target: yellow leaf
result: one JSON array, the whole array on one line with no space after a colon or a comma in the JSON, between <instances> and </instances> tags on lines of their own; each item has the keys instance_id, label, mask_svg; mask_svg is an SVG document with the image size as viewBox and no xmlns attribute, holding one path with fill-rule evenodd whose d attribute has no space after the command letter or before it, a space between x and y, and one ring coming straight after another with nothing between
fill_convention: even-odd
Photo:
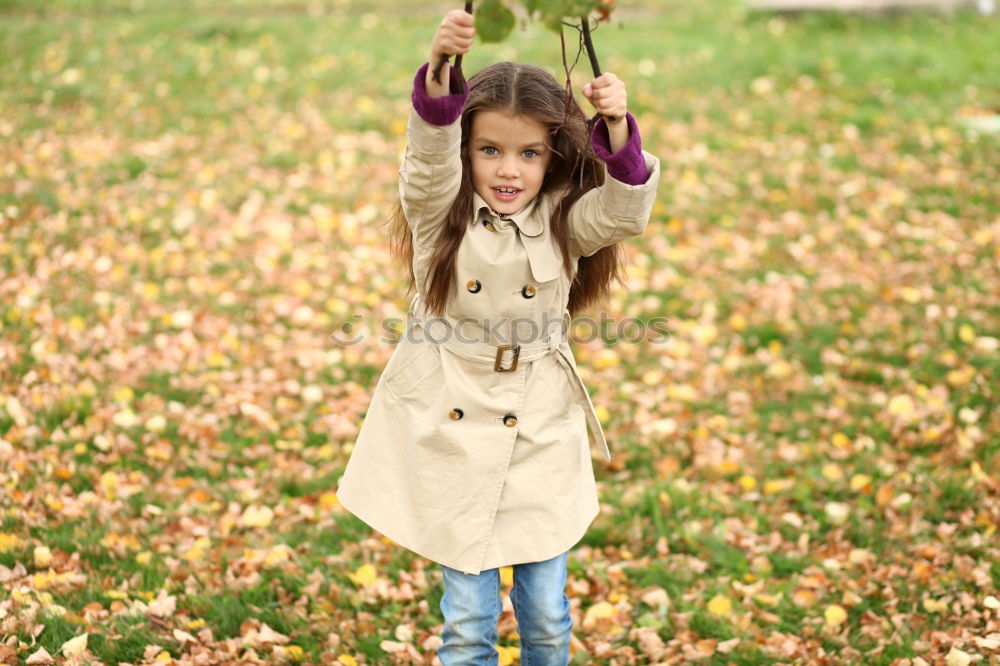
<instances>
[{"instance_id":1,"label":"yellow leaf","mask_svg":"<svg viewBox=\"0 0 1000 666\"><path fill-rule=\"evenodd\" d=\"M667 387L667 394L670 399L679 401L690 402L697 399L698 395L696 389L687 384L672 384Z\"/></svg>"},{"instance_id":2,"label":"yellow leaf","mask_svg":"<svg viewBox=\"0 0 1000 666\"><path fill-rule=\"evenodd\" d=\"M604 369L616 366L619 364L619 359L618 355L614 350L608 349L602 349L593 363L596 369Z\"/></svg>"},{"instance_id":3,"label":"yellow leaf","mask_svg":"<svg viewBox=\"0 0 1000 666\"><path fill-rule=\"evenodd\" d=\"M512 587L513 583L513 566L505 566L501 567L499 573L502 586L507 587Z\"/></svg>"},{"instance_id":4,"label":"yellow leaf","mask_svg":"<svg viewBox=\"0 0 1000 666\"><path fill-rule=\"evenodd\" d=\"M218 520L218 530L224 535L229 535L234 527L236 526L237 518L231 514L227 512Z\"/></svg>"},{"instance_id":5,"label":"yellow leaf","mask_svg":"<svg viewBox=\"0 0 1000 666\"><path fill-rule=\"evenodd\" d=\"M663 374L661 370L652 369L644 372L641 377L642 383L648 386L654 386L660 384L663 379Z\"/></svg>"},{"instance_id":6,"label":"yellow leaf","mask_svg":"<svg viewBox=\"0 0 1000 666\"><path fill-rule=\"evenodd\" d=\"M246 508L241 518L241 525L245 527L267 527L272 523L274 515L271 507L252 505Z\"/></svg>"},{"instance_id":7,"label":"yellow leaf","mask_svg":"<svg viewBox=\"0 0 1000 666\"><path fill-rule=\"evenodd\" d=\"M100 478L100 485L107 490L113 490L118 487L119 480L117 474L112 471L105 471Z\"/></svg>"},{"instance_id":8,"label":"yellow leaf","mask_svg":"<svg viewBox=\"0 0 1000 666\"><path fill-rule=\"evenodd\" d=\"M955 387L959 387L968 385L974 377L976 372L974 366L966 365L961 368L949 371L946 376L946 378L949 384Z\"/></svg>"},{"instance_id":9,"label":"yellow leaf","mask_svg":"<svg viewBox=\"0 0 1000 666\"><path fill-rule=\"evenodd\" d=\"M767 606L774 607L778 605L779 601L779 597L769 594L763 593L755 595L754 599L759 602Z\"/></svg>"},{"instance_id":10,"label":"yellow leaf","mask_svg":"<svg viewBox=\"0 0 1000 666\"><path fill-rule=\"evenodd\" d=\"M921 299L921 294L919 290L913 287L905 287L900 290L900 295L905 302L912 304L919 302Z\"/></svg>"},{"instance_id":11,"label":"yellow leaf","mask_svg":"<svg viewBox=\"0 0 1000 666\"><path fill-rule=\"evenodd\" d=\"M209 355L206 361L207 366L214 368L224 367L228 365L228 357L218 350L214 350Z\"/></svg>"},{"instance_id":12,"label":"yellow leaf","mask_svg":"<svg viewBox=\"0 0 1000 666\"><path fill-rule=\"evenodd\" d=\"M824 612L824 618L827 625L833 627L843 624L847 619L847 614L845 609L839 605L834 604L826 608Z\"/></svg>"},{"instance_id":13,"label":"yellow leaf","mask_svg":"<svg viewBox=\"0 0 1000 666\"><path fill-rule=\"evenodd\" d=\"M779 359L769 365L765 372L766 375L777 378L785 378L792 374L794 368L789 362L783 359Z\"/></svg>"},{"instance_id":14,"label":"yellow leaf","mask_svg":"<svg viewBox=\"0 0 1000 666\"><path fill-rule=\"evenodd\" d=\"M718 337L718 331L717 327L711 324L699 324L692 327L691 332L692 337L700 346L708 346L715 342Z\"/></svg>"},{"instance_id":15,"label":"yellow leaf","mask_svg":"<svg viewBox=\"0 0 1000 666\"><path fill-rule=\"evenodd\" d=\"M286 648L287 652L292 659L299 661L303 659L304 655L303 649L299 646L295 645L291 645Z\"/></svg>"},{"instance_id":16,"label":"yellow leaf","mask_svg":"<svg viewBox=\"0 0 1000 666\"><path fill-rule=\"evenodd\" d=\"M900 394L892 397L889 402L887 408L888 413L895 416L911 417L914 413L916 408L912 398L906 394Z\"/></svg>"},{"instance_id":17,"label":"yellow leaf","mask_svg":"<svg viewBox=\"0 0 1000 666\"><path fill-rule=\"evenodd\" d=\"M717 595L710 600L707 606L709 612L715 615L722 616L728 616L732 611L732 603L730 599L723 595Z\"/></svg>"},{"instance_id":18,"label":"yellow leaf","mask_svg":"<svg viewBox=\"0 0 1000 666\"><path fill-rule=\"evenodd\" d=\"M115 401L123 403L127 403L132 401L134 397L134 393L130 387L126 386L122 386L115 390L112 396Z\"/></svg>"},{"instance_id":19,"label":"yellow leaf","mask_svg":"<svg viewBox=\"0 0 1000 666\"><path fill-rule=\"evenodd\" d=\"M925 611L929 613L938 613L947 611L947 603L941 600L929 599L924 599L922 604Z\"/></svg>"},{"instance_id":20,"label":"yellow leaf","mask_svg":"<svg viewBox=\"0 0 1000 666\"><path fill-rule=\"evenodd\" d=\"M744 492L749 492L755 489L757 485L757 480L752 476L748 475L744 475L739 478L739 483Z\"/></svg>"},{"instance_id":21,"label":"yellow leaf","mask_svg":"<svg viewBox=\"0 0 1000 666\"><path fill-rule=\"evenodd\" d=\"M172 656L169 651L164 650L159 652L156 657L156 661L165 662L169 662L173 661Z\"/></svg>"},{"instance_id":22,"label":"yellow leaf","mask_svg":"<svg viewBox=\"0 0 1000 666\"><path fill-rule=\"evenodd\" d=\"M773 480L769 480L764 483L763 490L764 494L774 494L791 487L793 482L789 479L775 479Z\"/></svg>"},{"instance_id":23,"label":"yellow leaf","mask_svg":"<svg viewBox=\"0 0 1000 666\"><path fill-rule=\"evenodd\" d=\"M833 445L837 448L846 450L851 448L851 440L847 435L841 432L835 432L831 440Z\"/></svg>"},{"instance_id":24,"label":"yellow leaf","mask_svg":"<svg viewBox=\"0 0 1000 666\"><path fill-rule=\"evenodd\" d=\"M971 344L975 342L977 337L975 330L970 324L964 324L960 326L958 334L960 339L967 344Z\"/></svg>"},{"instance_id":25,"label":"yellow leaf","mask_svg":"<svg viewBox=\"0 0 1000 666\"><path fill-rule=\"evenodd\" d=\"M291 549L285 544L279 544L270 548L266 553L263 564L264 567L271 567L283 562L289 561L291 557Z\"/></svg>"},{"instance_id":26,"label":"yellow leaf","mask_svg":"<svg viewBox=\"0 0 1000 666\"><path fill-rule=\"evenodd\" d=\"M739 470L739 464L734 461L730 460L724 460L719 463L718 468L720 474L725 475L729 475L734 473Z\"/></svg>"},{"instance_id":27,"label":"yellow leaf","mask_svg":"<svg viewBox=\"0 0 1000 666\"><path fill-rule=\"evenodd\" d=\"M507 648L503 646L497 645L495 647L498 653L498 661L501 666L508 666L513 663L513 656Z\"/></svg>"},{"instance_id":28,"label":"yellow leaf","mask_svg":"<svg viewBox=\"0 0 1000 666\"><path fill-rule=\"evenodd\" d=\"M588 608L584 618L583 625L585 628L589 628L596 624L598 620L612 618L614 614L614 609L612 605L604 600Z\"/></svg>"},{"instance_id":29,"label":"yellow leaf","mask_svg":"<svg viewBox=\"0 0 1000 666\"><path fill-rule=\"evenodd\" d=\"M871 486L871 477L864 474L854 474L850 481L850 488L854 491L858 491Z\"/></svg>"},{"instance_id":30,"label":"yellow leaf","mask_svg":"<svg viewBox=\"0 0 1000 666\"><path fill-rule=\"evenodd\" d=\"M45 546L35 546L33 553L35 566L39 568L48 568L52 561L52 554L49 548Z\"/></svg>"},{"instance_id":31,"label":"yellow leaf","mask_svg":"<svg viewBox=\"0 0 1000 666\"><path fill-rule=\"evenodd\" d=\"M327 492L319 496L319 506L324 509L329 509L338 506L340 503L335 492Z\"/></svg>"},{"instance_id":32,"label":"yellow leaf","mask_svg":"<svg viewBox=\"0 0 1000 666\"><path fill-rule=\"evenodd\" d=\"M211 541L206 537L199 537L194 543L182 556L185 559L189 561L196 561L201 559L204 557L206 549L211 546Z\"/></svg>"},{"instance_id":33,"label":"yellow leaf","mask_svg":"<svg viewBox=\"0 0 1000 666\"><path fill-rule=\"evenodd\" d=\"M60 646L60 651L67 657L76 655L80 655L87 650L88 633L84 633L65 642Z\"/></svg>"},{"instance_id":34,"label":"yellow leaf","mask_svg":"<svg viewBox=\"0 0 1000 666\"><path fill-rule=\"evenodd\" d=\"M43 573L40 572L35 574L33 580L33 585L35 589L40 590L46 589L51 584L54 579L55 573L50 569Z\"/></svg>"},{"instance_id":35,"label":"yellow leaf","mask_svg":"<svg viewBox=\"0 0 1000 666\"><path fill-rule=\"evenodd\" d=\"M347 575L358 587L366 587L372 584L376 579L377 572L374 566L370 564L364 564L357 569L355 573Z\"/></svg>"},{"instance_id":36,"label":"yellow leaf","mask_svg":"<svg viewBox=\"0 0 1000 666\"><path fill-rule=\"evenodd\" d=\"M828 463L823 465L822 472L823 477L831 481L838 481L842 479L844 475L842 468L838 465L834 463Z\"/></svg>"},{"instance_id":37,"label":"yellow leaf","mask_svg":"<svg viewBox=\"0 0 1000 666\"><path fill-rule=\"evenodd\" d=\"M345 654L338 656L338 662L346 666L357 666L358 662L353 656Z\"/></svg>"}]
</instances>

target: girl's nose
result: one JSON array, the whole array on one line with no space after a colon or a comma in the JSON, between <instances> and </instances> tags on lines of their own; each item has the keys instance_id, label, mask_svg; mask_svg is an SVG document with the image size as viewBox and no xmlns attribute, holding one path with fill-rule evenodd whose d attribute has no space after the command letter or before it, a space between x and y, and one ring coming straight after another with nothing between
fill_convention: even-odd
<instances>
[{"instance_id":1,"label":"girl's nose","mask_svg":"<svg viewBox=\"0 0 1000 666\"><path fill-rule=\"evenodd\" d=\"M500 161L498 168L498 175L502 177L506 177L510 178L518 176L517 169L516 160L509 158L505 158Z\"/></svg>"}]
</instances>

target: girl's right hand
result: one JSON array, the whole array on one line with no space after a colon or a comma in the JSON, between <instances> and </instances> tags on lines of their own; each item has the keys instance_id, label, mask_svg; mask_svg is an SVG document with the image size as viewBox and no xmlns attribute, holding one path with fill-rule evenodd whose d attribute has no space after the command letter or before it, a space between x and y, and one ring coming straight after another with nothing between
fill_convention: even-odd
<instances>
[{"instance_id":1,"label":"girl's right hand","mask_svg":"<svg viewBox=\"0 0 1000 666\"><path fill-rule=\"evenodd\" d=\"M459 9L448 11L433 38L431 46L431 61L432 68L444 56L464 54L470 50L476 34L473 15Z\"/></svg>"}]
</instances>

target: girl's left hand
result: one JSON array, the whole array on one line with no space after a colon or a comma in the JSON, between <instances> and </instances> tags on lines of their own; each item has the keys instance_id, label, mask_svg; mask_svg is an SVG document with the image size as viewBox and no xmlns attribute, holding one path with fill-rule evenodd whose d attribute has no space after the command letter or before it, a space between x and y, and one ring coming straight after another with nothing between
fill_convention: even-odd
<instances>
[{"instance_id":1,"label":"girl's left hand","mask_svg":"<svg viewBox=\"0 0 1000 666\"><path fill-rule=\"evenodd\" d=\"M627 95L625 85L614 73L606 72L585 85L583 89L583 94L601 115L614 117L617 123L624 120L627 112Z\"/></svg>"}]
</instances>

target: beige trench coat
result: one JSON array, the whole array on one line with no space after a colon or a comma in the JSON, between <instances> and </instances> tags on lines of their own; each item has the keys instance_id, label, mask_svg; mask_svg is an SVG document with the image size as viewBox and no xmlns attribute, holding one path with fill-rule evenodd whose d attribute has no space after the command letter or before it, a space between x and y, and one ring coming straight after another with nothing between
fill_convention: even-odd
<instances>
[{"instance_id":1,"label":"beige trench coat","mask_svg":"<svg viewBox=\"0 0 1000 666\"><path fill-rule=\"evenodd\" d=\"M576 545L600 510L587 435L587 424L604 459L611 460L608 446L567 342L569 278L547 223L554 200L547 197L532 215L530 206L515 215L499 217L475 194L467 231L458 251L455 286L444 318L433 319L423 308L426 271L436 233L460 186L460 121L444 127L428 124L411 108L407 129L407 146L400 174L400 196L414 239L416 294L411 304L407 328L380 377L337 492L340 503L364 522L407 549L438 563L473 575L496 567L550 559ZM573 207L568 220L572 264L610 244L642 233L651 212L660 171L658 158L643 151L649 175L646 184L631 187L607 176L605 185L584 195ZM519 343L516 364L514 351L497 347Z\"/></svg>"}]
</instances>

